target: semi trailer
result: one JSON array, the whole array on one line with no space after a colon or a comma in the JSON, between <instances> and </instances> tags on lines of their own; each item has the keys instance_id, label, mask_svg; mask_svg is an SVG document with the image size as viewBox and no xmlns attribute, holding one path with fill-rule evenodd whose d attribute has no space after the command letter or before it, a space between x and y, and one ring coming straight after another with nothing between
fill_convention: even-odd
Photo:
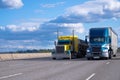
<instances>
[{"instance_id":1,"label":"semi trailer","mask_svg":"<svg viewBox=\"0 0 120 80\"><path fill-rule=\"evenodd\" d=\"M88 46L86 42L84 40L78 39L78 36L59 36L57 42L55 42L55 50L52 54L52 58L54 59L63 58L67 58L72 59L73 58L82 57L86 55L86 51Z\"/></svg>"},{"instance_id":2,"label":"semi trailer","mask_svg":"<svg viewBox=\"0 0 120 80\"><path fill-rule=\"evenodd\" d=\"M91 28L89 31L89 46L87 50L86 56L88 60L90 59L97 58L101 58L110 59L114 56L115 57L117 52L118 38L117 34L115 33L111 27L106 27L102 28Z\"/></svg>"}]
</instances>

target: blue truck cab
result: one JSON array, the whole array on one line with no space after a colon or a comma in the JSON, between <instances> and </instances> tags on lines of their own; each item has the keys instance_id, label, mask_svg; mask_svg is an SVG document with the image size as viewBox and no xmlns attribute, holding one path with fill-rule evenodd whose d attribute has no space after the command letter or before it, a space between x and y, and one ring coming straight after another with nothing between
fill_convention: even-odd
<instances>
[{"instance_id":1,"label":"blue truck cab","mask_svg":"<svg viewBox=\"0 0 120 80\"><path fill-rule=\"evenodd\" d=\"M113 31L111 27L106 27L104 28L91 28L89 31L89 49L88 47L86 55L87 59L100 58L104 58L109 59L107 58L111 59L113 57L111 56L116 56L117 50L117 43L118 45L117 40L117 34Z\"/></svg>"}]
</instances>

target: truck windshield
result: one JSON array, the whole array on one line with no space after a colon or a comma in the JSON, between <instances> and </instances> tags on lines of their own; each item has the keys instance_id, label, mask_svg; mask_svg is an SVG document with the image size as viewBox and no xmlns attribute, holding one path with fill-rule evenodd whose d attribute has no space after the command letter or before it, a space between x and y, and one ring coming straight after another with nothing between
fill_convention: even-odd
<instances>
[{"instance_id":1,"label":"truck windshield","mask_svg":"<svg viewBox=\"0 0 120 80\"><path fill-rule=\"evenodd\" d=\"M90 37L90 43L104 43L105 42L105 38L103 37Z\"/></svg>"},{"instance_id":2,"label":"truck windshield","mask_svg":"<svg viewBox=\"0 0 120 80\"><path fill-rule=\"evenodd\" d=\"M62 40L58 41L58 43L59 45L70 44L71 41L67 40Z\"/></svg>"}]
</instances>

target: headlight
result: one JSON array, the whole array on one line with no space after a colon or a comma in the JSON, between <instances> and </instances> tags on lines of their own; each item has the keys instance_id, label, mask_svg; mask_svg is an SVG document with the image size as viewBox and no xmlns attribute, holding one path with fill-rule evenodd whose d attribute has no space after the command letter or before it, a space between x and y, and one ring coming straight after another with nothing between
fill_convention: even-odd
<instances>
[{"instance_id":1,"label":"headlight","mask_svg":"<svg viewBox=\"0 0 120 80\"><path fill-rule=\"evenodd\" d=\"M102 48L103 52L108 52L108 48L106 47L104 47Z\"/></svg>"},{"instance_id":2,"label":"headlight","mask_svg":"<svg viewBox=\"0 0 120 80\"><path fill-rule=\"evenodd\" d=\"M107 49L103 49L103 52L108 52L108 50Z\"/></svg>"},{"instance_id":3,"label":"headlight","mask_svg":"<svg viewBox=\"0 0 120 80\"><path fill-rule=\"evenodd\" d=\"M103 47L104 51L105 50L109 49L107 47Z\"/></svg>"},{"instance_id":4,"label":"headlight","mask_svg":"<svg viewBox=\"0 0 120 80\"><path fill-rule=\"evenodd\" d=\"M87 51L88 52L90 52L89 48Z\"/></svg>"}]
</instances>

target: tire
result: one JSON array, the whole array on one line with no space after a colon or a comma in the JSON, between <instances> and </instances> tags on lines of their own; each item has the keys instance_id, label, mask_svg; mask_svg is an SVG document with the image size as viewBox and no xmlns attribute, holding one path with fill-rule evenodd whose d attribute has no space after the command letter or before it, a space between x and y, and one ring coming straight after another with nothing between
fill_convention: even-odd
<instances>
[{"instance_id":1,"label":"tire","mask_svg":"<svg viewBox=\"0 0 120 80\"><path fill-rule=\"evenodd\" d=\"M109 59L112 59L112 55L110 53L109 55Z\"/></svg>"},{"instance_id":2,"label":"tire","mask_svg":"<svg viewBox=\"0 0 120 80\"><path fill-rule=\"evenodd\" d=\"M116 54L114 54L113 57L116 57Z\"/></svg>"},{"instance_id":3,"label":"tire","mask_svg":"<svg viewBox=\"0 0 120 80\"><path fill-rule=\"evenodd\" d=\"M108 60L110 58L108 57L104 57L105 60Z\"/></svg>"},{"instance_id":4,"label":"tire","mask_svg":"<svg viewBox=\"0 0 120 80\"><path fill-rule=\"evenodd\" d=\"M76 58L77 57L78 58L82 58L81 54L77 54Z\"/></svg>"},{"instance_id":5,"label":"tire","mask_svg":"<svg viewBox=\"0 0 120 80\"><path fill-rule=\"evenodd\" d=\"M56 58L51 58L54 60L56 60Z\"/></svg>"},{"instance_id":6,"label":"tire","mask_svg":"<svg viewBox=\"0 0 120 80\"><path fill-rule=\"evenodd\" d=\"M90 60L90 58L87 58L87 60Z\"/></svg>"},{"instance_id":7,"label":"tire","mask_svg":"<svg viewBox=\"0 0 120 80\"><path fill-rule=\"evenodd\" d=\"M91 60L93 58L87 58L87 60Z\"/></svg>"},{"instance_id":8,"label":"tire","mask_svg":"<svg viewBox=\"0 0 120 80\"><path fill-rule=\"evenodd\" d=\"M112 59L113 51L112 51L109 53L109 57L107 58Z\"/></svg>"}]
</instances>

